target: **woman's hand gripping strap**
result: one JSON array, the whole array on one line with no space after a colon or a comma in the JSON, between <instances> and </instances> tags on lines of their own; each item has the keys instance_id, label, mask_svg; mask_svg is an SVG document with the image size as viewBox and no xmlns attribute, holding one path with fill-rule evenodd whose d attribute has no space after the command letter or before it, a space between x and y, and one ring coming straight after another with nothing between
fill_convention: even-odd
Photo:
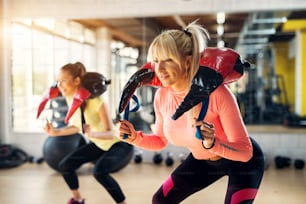
<instances>
[{"instance_id":1,"label":"woman's hand gripping strap","mask_svg":"<svg viewBox=\"0 0 306 204\"><path fill-rule=\"evenodd\" d=\"M202 101L202 105L201 110L198 117L197 121L203 121L208 109L209 101L209 97L207 98ZM201 130L200 131L200 126L197 126L196 129L196 138L201 139L199 140L204 140L204 137L202 137Z\"/></svg>"},{"instance_id":2,"label":"woman's hand gripping strap","mask_svg":"<svg viewBox=\"0 0 306 204\"><path fill-rule=\"evenodd\" d=\"M130 110L130 103L129 101L125 109L124 115L124 119L127 120L129 119L129 112L135 112L139 110L140 106L139 101L136 95L134 95L133 94L132 99L135 101L136 105L133 109ZM123 139L127 139L128 137L128 135L126 134L124 134Z\"/></svg>"}]
</instances>

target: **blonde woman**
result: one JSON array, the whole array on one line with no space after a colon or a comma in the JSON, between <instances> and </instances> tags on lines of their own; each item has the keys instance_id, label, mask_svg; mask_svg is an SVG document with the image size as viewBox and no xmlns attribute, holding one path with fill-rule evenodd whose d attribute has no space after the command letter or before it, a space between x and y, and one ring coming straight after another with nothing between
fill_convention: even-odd
<instances>
[{"instance_id":1,"label":"blonde woman","mask_svg":"<svg viewBox=\"0 0 306 204\"><path fill-rule=\"evenodd\" d=\"M126 120L122 120L119 127L120 135L125 141L136 146L155 151L165 148L168 143L187 148L191 152L185 160L177 167L156 192L152 199L152 204L178 204L191 195L209 186L224 176L229 176L224 204L253 203L260 185L263 176L264 168L263 154L259 146L249 135L243 122L235 97L226 84L219 84L210 94L207 112L204 119L197 120L203 105L200 103L183 114L180 114L173 119L173 115L191 89L192 81L199 69L202 54L206 44L208 34L204 28L194 22L182 30L168 30L163 32L154 39L149 48L148 52L150 60L153 64L156 77L160 80L162 85L156 92L154 100L154 110L156 115L155 128L152 134L146 134L140 131L136 131L131 123ZM215 66L220 66L218 59L223 64L227 64L227 57L218 58L211 54L205 57L216 59ZM201 140L195 135L198 128ZM204 196L202 202L206 202Z\"/></svg>"}]
</instances>

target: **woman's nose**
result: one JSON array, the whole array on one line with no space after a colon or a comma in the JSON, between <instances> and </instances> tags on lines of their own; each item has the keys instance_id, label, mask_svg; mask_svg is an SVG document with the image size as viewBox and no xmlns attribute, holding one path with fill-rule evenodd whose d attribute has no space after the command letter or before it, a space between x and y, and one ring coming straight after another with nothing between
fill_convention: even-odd
<instances>
[{"instance_id":1,"label":"woman's nose","mask_svg":"<svg viewBox=\"0 0 306 204\"><path fill-rule=\"evenodd\" d=\"M154 67L156 71L162 71L160 70L164 69L162 65L162 63L158 62L154 64Z\"/></svg>"}]
</instances>

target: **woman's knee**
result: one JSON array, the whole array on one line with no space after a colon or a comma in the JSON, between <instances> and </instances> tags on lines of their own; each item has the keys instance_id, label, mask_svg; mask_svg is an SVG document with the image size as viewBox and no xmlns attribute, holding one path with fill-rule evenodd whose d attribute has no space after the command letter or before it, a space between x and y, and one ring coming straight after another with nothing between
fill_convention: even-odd
<instances>
[{"instance_id":1,"label":"woman's knee","mask_svg":"<svg viewBox=\"0 0 306 204\"><path fill-rule=\"evenodd\" d=\"M103 178L106 178L109 174L109 172L104 170L103 168L94 168L93 171L93 176L99 181L106 180Z\"/></svg>"},{"instance_id":2,"label":"woman's knee","mask_svg":"<svg viewBox=\"0 0 306 204\"><path fill-rule=\"evenodd\" d=\"M152 200L152 204L163 204L164 203L163 200L163 196L158 192L157 192L153 195Z\"/></svg>"}]
</instances>

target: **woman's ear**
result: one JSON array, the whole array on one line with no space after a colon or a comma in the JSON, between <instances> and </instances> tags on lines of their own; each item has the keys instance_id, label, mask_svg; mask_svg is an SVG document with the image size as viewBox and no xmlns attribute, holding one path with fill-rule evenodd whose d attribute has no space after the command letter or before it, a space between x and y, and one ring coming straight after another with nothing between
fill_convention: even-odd
<instances>
[{"instance_id":1,"label":"woman's ear","mask_svg":"<svg viewBox=\"0 0 306 204\"><path fill-rule=\"evenodd\" d=\"M190 55L186 56L185 61L185 66L188 68L192 67L191 66L192 61L192 57L193 56Z\"/></svg>"},{"instance_id":2,"label":"woman's ear","mask_svg":"<svg viewBox=\"0 0 306 204\"><path fill-rule=\"evenodd\" d=\"M80 86L81 84L81 78L80 77L76 77L74 80L74 84L77 86Z\"/></svg>"}]
</instances>

